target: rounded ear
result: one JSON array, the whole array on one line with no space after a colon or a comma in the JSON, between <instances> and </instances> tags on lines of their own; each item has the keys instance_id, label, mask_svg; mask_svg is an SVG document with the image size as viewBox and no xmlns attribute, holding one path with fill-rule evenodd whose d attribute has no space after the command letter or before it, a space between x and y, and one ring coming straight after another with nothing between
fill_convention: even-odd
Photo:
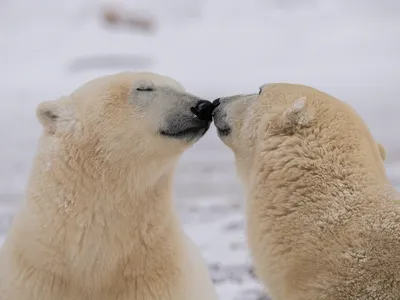
<instances>
[{"instance_id":1,"label":"rounded ear","mask_svg":"<svg viewBox=\"0 0 400 300\"><path fill-rule=\"evenodd\" d=\"M313 110L309 105L308 101L306 97L301 97L291 104L290 107L285 110L280 117L280 124L283 128L287 129L292 128L299 126L306 126L313 118Z\"/></svg>"},{"instance_id":2,"label":"rounded ear","mask_svg":"<svg viewBox=\"0 0 400 300\"><path fill-rule=\"evenodd\" d=\"M47 132L53 134L55 133L60 124L66 125L74 119L71 116L71 109L68 109L68 104L62 99L57 100L41 102L37 107L36 112L37 117L39 121Z\"/></svg>"},{"instance_id":3,"label":"rounded ear","mask_svg":"<svg viewBox=\"0 0 400 300\"><path fill-rule=\"evenodd\" d=\"M38 119L44 128L44 129L50 133L54 133L56 128L56 123L60 116L58 108L56 101L44 101L37 106L36 113Z\"/></svg>"},{"instance_id":4,"label":"rounded ear","mask_svg":"<svg viewBox=\"0 0 400 300\"><path fill-rule=\"evenodd\" d=\"M378 147L380 155L383 161L385 161L386 157L386 151L384 147L380 144L378 142Z\"/></svg>"}]
</instances>

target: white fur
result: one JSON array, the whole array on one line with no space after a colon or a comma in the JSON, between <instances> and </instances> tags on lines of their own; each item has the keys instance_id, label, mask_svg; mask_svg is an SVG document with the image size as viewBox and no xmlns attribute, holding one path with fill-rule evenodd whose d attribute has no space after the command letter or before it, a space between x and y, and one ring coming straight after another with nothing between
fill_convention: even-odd
<instances>
[{"instance_id":1,"label":"white fur","mask_svg":"<svg viewBox=\"0 0 400 300\"><path fill-rule=\"evenodd\" d=\"M170 78L150 73L123 73L96 79L82 86L69 96L40 104L37 111L38 117L44 128L40 141L26 193L26 198L15 218L0 253L0 300L212 300L217 299L206 265L196 247L183 231L173 206L172 191L172 181L174 168L181 153L195 141L181 140L159 135L159 130L168 128L170 120L186 120L182 116L190 113L190 107L199 101L195 96L185 93L183 87ZM135 89L140 81L161 89L156 92L142 92ZM174 123L174 127L187 125L181 123Z\"/></svg>"}]
</instances>

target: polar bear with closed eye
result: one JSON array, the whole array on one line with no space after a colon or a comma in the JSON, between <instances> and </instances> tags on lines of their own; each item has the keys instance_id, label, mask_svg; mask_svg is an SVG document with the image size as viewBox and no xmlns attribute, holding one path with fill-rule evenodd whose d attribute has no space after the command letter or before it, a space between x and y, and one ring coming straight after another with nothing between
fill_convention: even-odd
<instances>
[{"instance_id":1,"label":"polar bear with closed eye","mask_svg":"<svg viewBox=\"0 0 400 300\"><path fill-rule=\"evenodd\" d=\"M213 104L189 93L175 80L158 74L126 72L98 78L83 85L70 95L54 101L42 102L37 109L37 116L44 129L41 137L24 201L14 220L0 253L0 300L196 300L217 299L206 265L196 248L183 231L173 206L172 183L174 168L181 154L206 133L212 120Z\"/></svg>"}]
</instances>

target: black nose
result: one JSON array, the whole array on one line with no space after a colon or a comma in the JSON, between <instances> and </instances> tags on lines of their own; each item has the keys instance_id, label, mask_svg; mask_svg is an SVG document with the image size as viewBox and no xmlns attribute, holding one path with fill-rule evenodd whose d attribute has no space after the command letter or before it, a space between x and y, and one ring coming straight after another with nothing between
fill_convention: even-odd
<instances>
[{"instance_id":1,"label":"black nose","mask_svg":"<svg viewBox=\"0 0 400 300\"><path fill-rule=\"evenodd\" d=\"M218 98L213 101L214 108L218 107L220 104L220 98Z\"/></svg>"},{"instance_id":2,"label":"black nose","mask_svg":"<svg viewBox=\"0 0 400 300\"><path fill-rule=\"evenodd\" d=\"M212 113L214 109L214 106L212 102L202 100L198 102L196 106L191 108L192 113L196 115L200 120L207 120L211 121L212 119Z\"/></svg>"}]
</instances>

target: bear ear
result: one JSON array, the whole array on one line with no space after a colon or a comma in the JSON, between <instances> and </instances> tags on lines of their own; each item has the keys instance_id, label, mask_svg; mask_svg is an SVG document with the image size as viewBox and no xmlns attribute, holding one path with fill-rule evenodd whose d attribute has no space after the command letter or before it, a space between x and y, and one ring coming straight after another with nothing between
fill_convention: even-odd
<instances>
[{"instance_id":1,"label":"bear ear","mask_svg":"<svg viewBox=\"0 0 400 300\"><path fill-rule=\"evenodd\" d=\"M384 147L380 144L378 142L378 147L380 155L383 161L385 161L386 157L386 151Z\"/></svg>"},{"instance_id":2,"label":"bear ear","mask_svg":"<svg viewBox=\"0 0 400 300\"><path fill-rule=\"evenodd\" d=\"M290 107L285 110L280 117L280 125L284 128L292 128L298 126L306 126L313 118L313 111L309 104L309 103L306 97L302 97L293 102Z\"/></svg>"},{"instance_id":3,"label":"bear ear","mask_svg":"<svg viewBox=\"0 0 400 300\"><path fill-rule=\"evenodd\" d=\"M56 129L60 127L59 125L62 124L66 125L67 121L71 119L68 113L68 109L67 104L62 102L60 98L60 100L46 101L42 102L37 106L36 113L38 119L44 128L48 133L55 134Z\"/></svg>"}]
</instances>

